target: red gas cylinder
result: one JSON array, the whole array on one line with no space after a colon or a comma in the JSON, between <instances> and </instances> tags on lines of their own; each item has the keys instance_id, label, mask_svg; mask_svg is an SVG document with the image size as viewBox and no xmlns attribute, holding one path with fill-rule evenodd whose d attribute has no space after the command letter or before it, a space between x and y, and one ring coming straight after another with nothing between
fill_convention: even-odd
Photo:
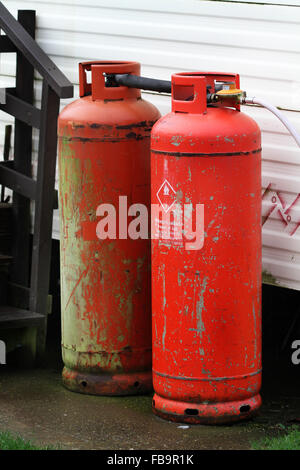
<instances>
[{"instance_id":1,"label":"red gas cylinder","mask_svg":"<svg viewBox=\"0 0 300 470\"><path fill-rule=\"evenodd\" d=\"M61 234L60 239L61 259L62 350L64 363L63 378L64 385L74 391L93 394L119 395L141 393L152 389L151 359L151 277L150 268L151 248L149 239L131 239L128 235L128 208L134 204L150 205L150 134L152 126L161 115L155 107L141 98L140 90L123 87L107 87L106 74L140 74L140 64L133 62L89 62L80 64L80 98L64 108L59 117L58 128L59 141L60 205ZM91 72L91 83L87 83L87 71Z\"/></svg>"},{"instance_id":2,"label":"red gas cylinder","mask_svg":"<svg viewBox=\"0 0 300 470\"><path fill-rule=\"evenodd\" d=\"M238 102L232 98L207 107L207 93L214 93L217 82L222 82L225 96L228 88L239 88L239 75L215 73L184 73L172 75L172 112L161 118L152 129L151 145L152 231L152 304L154 413L169 420L193 423L224 423L247 418L259 408L261 400L259 393L261 382L261 139L259 125L240 111Z\"/></svg>"}]
</instances>

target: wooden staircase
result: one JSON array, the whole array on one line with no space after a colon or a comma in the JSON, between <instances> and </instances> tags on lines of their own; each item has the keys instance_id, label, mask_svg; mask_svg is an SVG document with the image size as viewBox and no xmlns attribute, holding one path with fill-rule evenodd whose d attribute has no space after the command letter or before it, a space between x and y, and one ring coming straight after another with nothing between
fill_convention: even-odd
<instances>
[{"instance_id":1,"label":"wooden staircase","mask_svg":"<svg viewBox=\"0 0 300 470\"><path fill-rule=\"evenodd\" d=\"M57 208L57 195L54 188L55 183L57 133L57 119L59 111L60 98L69 98L73 96L73 86L42 50L35 41L35 10L18 10L18 21L10 13L0 1L0 28L6 34L0 36L0 52L9 53L16 53L16 86L5 90L5 102L0 102L0 109L14 117L14 158L10 161L6 152L0 164L0 185L2 186L0 208L0 333L13 329L32 329L34 338L37 331L35 345L31 347L34 355L36 347L38 356L42 358L45 352L48 306L48 296L50 269L53 208ZM38 169L36 179L32 178L32 128L39 129ZM42 104L40 110L33 105L34 91L34 70L38 71L42 79ZM7 202L3 195L3 188L9 188L13 191L12 202ZM35 202L33 229L32 235L30 216L30 200Z\"/></svg>"},{"instance_id":2,"label":"wooden staircase","mask_svg":"<svg viewBox=\"0 0 300 470\"><path fill-rule=\"evenodd\" d=\"M13 204L6 202L0 202L0 335L2 330L14 329L30 329L34 328L34 342L36 342L36 329L43 327L44 315L21 307L25 305L28 307L29 303L29 289L22 286L15 285L10 281L11 273L11 269L14 259L11 254L13 245ZM26 361L22 360L22 365L29 366L33 365L36 351L36 345L31 340L27 348ZM4 154L8 154L7 141L4 146ZM5 189L2 187L1 196L5 200ZM22 356L25 352L21 350ZM28 345L26 341L25 347Z\"/></svg>"},{"instance_id":3,"label":"wooden staircase","mask_svg":"<svg viewBox=\"0 0 300 470\"><path fill-rule=\"evenodd\" d=\"M22 328L36 326L34 327L42 326L43 322L44 316L35 312L32 312L28 310L18 308L5 305L6 306L0 306L0 329Z\"/></svg>"}]
</instances>

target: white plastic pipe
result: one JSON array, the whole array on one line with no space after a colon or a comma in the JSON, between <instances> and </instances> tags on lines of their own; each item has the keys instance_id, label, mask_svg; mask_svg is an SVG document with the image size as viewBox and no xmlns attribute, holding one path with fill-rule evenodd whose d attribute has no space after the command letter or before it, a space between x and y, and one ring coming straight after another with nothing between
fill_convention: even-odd
<instances>
[{"instance_id":1,"label":"white plastic pipe","mask_svg":"<svg viewBox=\"0 0 300 470\"><path fill-rule=\"evenodd\" d=\"M300 135L285 116L275 107L263 100L261 100L255 97L251 98L245 97L241 100L243 104L256 104L261 106L267 109L273 113L283 124L294 138L300 148Z\"/></svg>"}]
</instances>

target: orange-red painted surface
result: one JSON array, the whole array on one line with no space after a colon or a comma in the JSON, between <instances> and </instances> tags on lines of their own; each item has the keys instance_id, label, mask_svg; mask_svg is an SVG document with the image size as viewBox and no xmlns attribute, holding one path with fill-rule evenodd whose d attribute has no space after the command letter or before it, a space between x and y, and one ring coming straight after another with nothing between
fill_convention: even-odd
<instances>
[{"instance_id":1,"label":"orange-red painted surface","mask_svg":"<svg viewBox=\"0 0 300 470\"><path fill-rule=\"evenodd\" d=\"M185 239L175 241L171 234L169 239L152 239L153 382L155 391L152 408L156 414L166 419L195 423L221 423L247 418L259 408L261 401L259 393L261 382L261 152L261 137L258 125L239 110L238 103L225 101L211 107L206 106L206 85L210 85L213 94L215 81L234 81L239 89L238 75L196 73L192 74L177 74L172 76L172 112L160 119L153 128L151 142L152 203L156 204L166 181L169 187L167 204L172 204L172 195L177 205L192 204L193 210L185 216L194 217L196 204L204 204L204 246L197 250L186 250ZM175 220L171 217L171 230ZM160 222L152 219L153 224Z\"/></svg>"},{"instance_id":2,"label":"orange-red painted surface","mask_svg":"<svg viewBox=\"0 0 300 470\"><path fill-rule=\"evenodd\" d=\"M126 196L128 206L134 203L150 204L150 134L152 126L160 116L156 108L142 99L139 90L124 87L106 88L104 73L140 73L140 64L132 62L95 62L80 64L80 98L64 108L59 117L58 129L59 137L59 155L61 242L62 347L64 364L63 376L64 384L72 390L85 393L115 395L141 393L152 389L151 366L151 303L150 240L120 239L118 232L116 239L98 239L96 232L97 225L101 217L97 216L97 207L102 204L112 204L115 208L118 219L119 196ZM91 71L91 84L87 83L86 71Z\"/></svg>"}]
</instances>

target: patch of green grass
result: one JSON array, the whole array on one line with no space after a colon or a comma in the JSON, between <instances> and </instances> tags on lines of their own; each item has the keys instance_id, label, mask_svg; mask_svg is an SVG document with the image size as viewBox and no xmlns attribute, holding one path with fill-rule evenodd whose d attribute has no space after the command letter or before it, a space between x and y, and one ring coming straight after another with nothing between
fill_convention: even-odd
<instances>
[{"instance_id":1,"label":"patch of green grass","mask_svg":"<svg viewBox=\"0 0 300 470\"><path fill-rule=\"evenodd\" d=\"M278 437L271 438L267 438L261 441L255 442L252 443L252 449L255 450L300 450L300 432L299 427L292 427L290 431L286 434Z\"/></svg>"},{"instance_id":2,"label":"patch of green grass","mask_svg":"<svg viewBox=\"0 0 300 470\"><path fill-rule=\"evenodd\" d=\"M0 432L0 450L54 450L53 448L49 446L45 447L39 447L35 445L31 442L24 439L20 436L18 435L14 435L11 433L7 431L3 432Z\"/></svg>"}]
</instances>

